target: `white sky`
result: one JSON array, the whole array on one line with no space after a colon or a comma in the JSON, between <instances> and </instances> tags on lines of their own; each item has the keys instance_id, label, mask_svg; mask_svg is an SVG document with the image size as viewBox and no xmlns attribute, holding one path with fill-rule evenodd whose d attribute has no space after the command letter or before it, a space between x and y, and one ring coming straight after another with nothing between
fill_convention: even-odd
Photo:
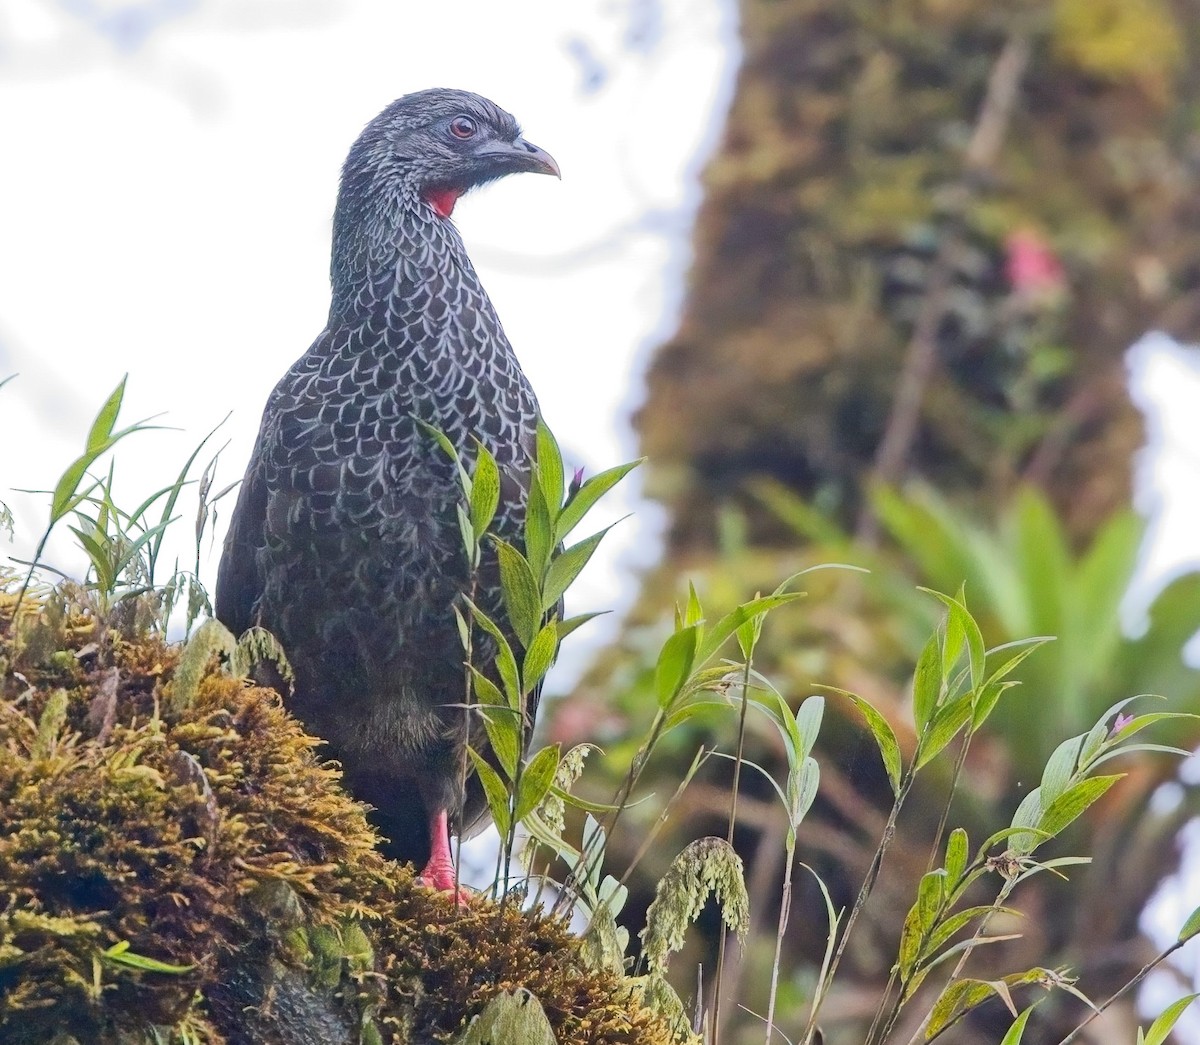
<instances>
[{"instance_id":1,"label":"white sky","mask_svg":"<svg viewBox=\"0 0 1200 1045\"><path fill-rule=\"evenodd\" d=\"M53 0L5 0L0 10L0 374L21 373L0 395L8 444L0 458L0 495L17 513L18 550L26 553L44 523L46 498L9 493L15 487L47 487L80 448L88 420L124 372L130 374L124 421L163 411L177 431L138 436L120 449L118 483L137 493L168 483L199 438L232 410L219 486L241 476L267 391L322 328L328 305L329 226L340 163L359 129L394 97L426 86L451 86L480 91L517 115L529 138L558 158L564 178L512 177L460 202L455 217L568 458L593 472L635 454L627 418L642 396L640 376L648 352L672 327L682 291L699 168L719 129L737 59L730 0L525 0L519 4L464 0L417 3L358 0L87 0L74 20ZM1195 422L1200 380L1194 355L1160 338L1147 338L1131 356L1137 402L1154 410L1137 502L1153 519L1140 588L1142 600L1182 567L1200 565L1200 452ZM572 610L620 605L635 590L627 567L654 558L654 511L635 502L633 487L600 523L638 507L586 573Z\"/></svg>"}]
</instances>

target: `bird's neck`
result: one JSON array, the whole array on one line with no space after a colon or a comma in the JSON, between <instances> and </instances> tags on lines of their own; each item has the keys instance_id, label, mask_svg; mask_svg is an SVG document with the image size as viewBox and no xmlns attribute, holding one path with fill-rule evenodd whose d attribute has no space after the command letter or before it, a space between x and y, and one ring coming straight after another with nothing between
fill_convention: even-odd
<instances>
[{"instance_id":1,"label":"bird's neck","mask_svg":"<svg viewBox=\"0 0 1200 1045\"><path fill-rule=\"evenodd\" d=\"M419 296L422 285L436 287L440 297L449 288L463 282L479 283L458 231L451 221L415 191L380 191L347 192L345 186L335 213L331 273L332 296L329 327L355 327L384 311L399 314Z\"/></svg>"}]
</instances>

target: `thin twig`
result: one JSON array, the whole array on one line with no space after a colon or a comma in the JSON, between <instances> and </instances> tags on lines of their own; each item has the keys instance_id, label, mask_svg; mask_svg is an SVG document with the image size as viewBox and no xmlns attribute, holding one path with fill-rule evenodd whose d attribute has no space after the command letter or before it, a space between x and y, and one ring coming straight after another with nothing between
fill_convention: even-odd
<instances>
[{"instance_id":1,"label":"thin twig","mask_svg":"<svg viewBox=\"0 0 1200 1045\"><path fill-rule=\"evenodd\" d=\"M1078 1025L1065 1037L1057 1045L1069 1045L1083 1029L1106 1010L1110 1006L1142 981L1148 974L1191 939L1187 939L1178 941L1160 953L1148 963L1143 966L1139 972L1105 1001L1098 1006Z\"/></svg>"},{"instance_id":2,"label":"thin twig","mask_svg":"<svg viewBox=\"0 0 1200 1045\"><path fill-rule=\"evenodd\" d=\"M809 1017L801 1041L806 1045L812 1041L821 1004L840 963L855 924L870 896L879 875L884 856L894 837L899 813L915 778L915 772L910 768L902 783L891 810L880 841L841 935L828 970L820 985L811 1005Z\"/></svg>"},{"instance_id":3,"label":"thin twig","mask_svg":"<svg viewBox=\"0 0 1200 1045\"><path fill-rule=\"evenodd\" d=\"M751 658L747 657L743 670L741 689L741 703L737 739L737 745L730 799L730 805L727 830L727 844L733 848L742 762L744 754L745 733L751 670ZM714 985L712 995L712 1045L718 1045L722 1026L720 1015L722 988L728 930L723 927L720 936Z\"/></svg>"}]
</instances>

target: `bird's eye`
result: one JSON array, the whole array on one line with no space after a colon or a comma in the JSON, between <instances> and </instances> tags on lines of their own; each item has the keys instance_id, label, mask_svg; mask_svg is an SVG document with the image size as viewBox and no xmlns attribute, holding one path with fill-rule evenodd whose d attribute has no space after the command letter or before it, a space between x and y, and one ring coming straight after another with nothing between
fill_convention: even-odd
<instances>
[{"instance_id":1,"label":"bird's eye","mask_svg":"<svg viewBox=\"0 0 1200 1045\"><path fill-rule=\"evenodd\" d=\"M476 134L477 128L474 120L464 115L459 115L452 120L449 126L451 133L457 138L464 140L472 138Z\"/></svg>"}]
</instances>

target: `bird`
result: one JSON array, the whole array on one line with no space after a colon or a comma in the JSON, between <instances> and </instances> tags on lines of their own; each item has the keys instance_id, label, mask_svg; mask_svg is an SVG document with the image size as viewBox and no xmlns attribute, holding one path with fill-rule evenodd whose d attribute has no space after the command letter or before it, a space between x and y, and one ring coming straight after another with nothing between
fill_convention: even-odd
<instances>
[{"instance_id":1,"label":"bird","mask_svg":"<svg viewBox=\"0 0 1200 1045\"><path fill-rule=\"evenodd\" d=\"M465 744L488 751L482 724L464 716L464 650L453 612L469 589L493 619L503 608L494 550L487 552L473 586L457 516L461 490L454 463L424 426L440 430L466 462L481 444L494 456L501 472L501 492L492 532L519 547L540 407L451 218L457 201L468 190L517 172L562 176L553 156L524 138L515 117L480 95L460 90L432 89L404 95L367 124L344 160L333 221L330 308L325 328L271 391L232 516L218 571L214 615L235 634L262 626L281 643L295 675L287 706L340 762L348 791L370 805L387 856L423 867L417 882L442 891L458 890L449 844L451 828L465 838L486 822L486 797L473 773L464 782Z\"/></svg>"}]
</instances>

